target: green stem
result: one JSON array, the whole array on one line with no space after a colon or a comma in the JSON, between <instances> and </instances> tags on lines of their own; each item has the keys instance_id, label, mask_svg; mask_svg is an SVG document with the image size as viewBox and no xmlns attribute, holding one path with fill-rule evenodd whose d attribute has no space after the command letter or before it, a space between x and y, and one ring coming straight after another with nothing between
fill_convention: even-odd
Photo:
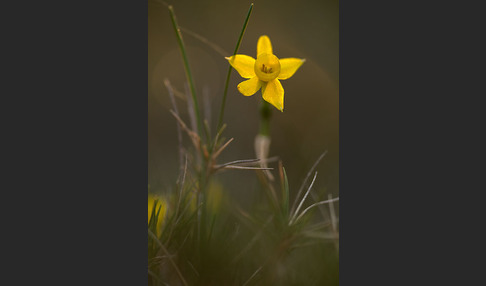
<instances>
[{"instance_id":1,"label":"green stem","mask_svg":"<svg viewBox=\"0 0 486 286\"><path fill-rule=\"evenodd\" d=\"M219 131L222 126L223 122L224 113L225 105L229 83L231 73L232 69L231 64L228 69L224 92L221 106L217 128L217 132ZM253 3L251 3L247 16L242 29L236 46L233 55L236 55L238 51L239 47L245 31L253 8Z\"/></svg>"},{"instance_id":2,"label":"green stem","mask_svg":"<svg viewBox=\"0 0 486 286\"><path fill-rule=\"evenodd\" d=\"M177 23L176 18L173 7L171 5L168 7L170 14L174 30L176 34L178 42L181 52L183 59L186 76L189 84L192 97L194 104L194 110L197 120L197 130L196 130L201 138L201 133L203 129L206 133L207 140L209 137L206 131L202 125L202 120L199 112L199 108L197 99L196 94L194 82L190 68L186 52L185 47L179 27Z\"/></svg>"},{"instance_id":3,"label":"green stem","mask_svg":"<svg viewBox=\"0 0 486 286\"><path fill-rule=\"evenodd\" d=\"M271 106L269 103L262 99L261 101L260 108L260 128L259 133L260 135L264 135L268 137L270 137L270 120L272 115L272 111Z\"/></svg>"}]
</instances>

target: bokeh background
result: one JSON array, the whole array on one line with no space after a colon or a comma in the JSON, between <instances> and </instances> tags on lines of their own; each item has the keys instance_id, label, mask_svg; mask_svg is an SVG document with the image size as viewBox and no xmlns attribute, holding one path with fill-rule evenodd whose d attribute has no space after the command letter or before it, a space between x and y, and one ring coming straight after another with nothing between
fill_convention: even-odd
<instances>
[{"instance_id":1,"label":"bokeh background","mask_svg":"<svg viewBox=\"0 0 486 286\"><path fill-rule=\"evenodd\" d=\"M306 62L291 79L282 81L285 92L285 108L283 114L274 108L271 126L272 143L269 156L279 156L287 172L292 196L296 193L306 174L320 154L327 150L327 154L317 169L319 173L315 186L321 192L338 196L339 192L339 0L307 1L233 1L211 0L200 1L178 0L165 2L173 5L180 26L205 38L231 55L236 44L250 4L254 2L254 8L239 50L241 54L256 56L256 44L259 36L265 34L271 38L275 54L280 58L291 57L306 58ZM169 112L172 106L163 81L166 77L176 89L183 91L186 80L181 57L167 7L162 3L149 0L148 19L148 115L149 170L148 181L151 191L163 192L172 188L178 174L177 135L175 120ZM235 88L243 79L233 70L231 78L226 105L224 122L228 125L224 133L226 138L235 137L234 142L222 153L220 163L240 159L255 158L253 146L259 125L258 106L262 96L260 92L251 97L243 97ZM213 135L222 98L228 63L220 53L191 35L183 32L184 38L201 108L204 93L213 117L209 118ZM230 186L232 194L243 202L258 183L253 171L226 171L217 177L225 185ZM181 113L187 119L185 108Z\"/></svg>"}]
</instances>

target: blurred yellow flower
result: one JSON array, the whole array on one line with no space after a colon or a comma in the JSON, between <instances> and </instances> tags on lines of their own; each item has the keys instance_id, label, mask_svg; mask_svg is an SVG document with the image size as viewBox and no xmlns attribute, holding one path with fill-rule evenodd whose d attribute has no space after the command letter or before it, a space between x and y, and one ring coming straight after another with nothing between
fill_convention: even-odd
<instances>
[{"instance_id":1,"label":"blurred yellow flower","mask_svg":"<svg viewBox=\"0 0 486 286\"><path fill-rule=\"evenodd\" d=\"M151 218L154 206L155 201L158 200L158 203L156 207L156 211L160 209L160 210L156 227L156 235L160 235L165 218L167 213L168 205L167 200L163 197L150 194L148 196L148 222L150 222L150 218Z\"/></svg>"},{"instance_id":2,"label":"blurred yellow flower","mask_svg":"<svg viewBox=\"0 0 486 286\"><path fill-rule=\"evenodd\" d=\"M247 97L255 94L261 87L263 99L273 105L279 110L283 112L284 104L284 90L279 80L284 80L290 78L305 61L305 59L291 58L278 59L273 53L272 45L268 36L264 35L259 38L257 45L257 60L249 56L238 54L230 57L226 57L232 67L236 69L241 77L249 79L240 83L237 87L240 92Z\"/></svg>"}]
</instances>

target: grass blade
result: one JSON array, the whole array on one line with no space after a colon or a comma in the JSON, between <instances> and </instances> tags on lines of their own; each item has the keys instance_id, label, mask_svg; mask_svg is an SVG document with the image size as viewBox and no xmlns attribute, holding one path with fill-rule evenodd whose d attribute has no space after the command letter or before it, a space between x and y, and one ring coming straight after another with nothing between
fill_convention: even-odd
<instances>
[{"instance_id":1,"label":"grass blade","mask_svg":"<svg viewBox=\"0 0 486 286\"><path fill-rule=\"evenodd\" d=\"M289 212L289 189L288 180L285 169L283 166L281 167L283 174L283 209L285 216L288 216Z\"/></svg>"},{"instance_id":2,"label":"grass blade","mask_svg":"<svg viewBox=\"0 0 486 286\"><path fill-rule=\"evenodd\" d=\"M218 131L220 129L223 123L222 121L223 121L225 105L229 83L232 68L230 64L229 66L223 96L222 102L220 110L219 118L217 128ZM253 3L251 3L247 16L242 29L236 46L233 55L237 53L242 39L248 23L253 7Z\"/></svg>"},{"instance_id":3,"label":"grass blade","mask_svg":"<svg viewBox=\"0 0 486 286\"><path fill-rule=\"evenodd\" d=\"M178 149L180 173L182 173L184 167L183 164L183 152L182 137L182 133L181 128L179 124L176 124L177 131L178 145ZM174 92L169 80L168 79L164 79L164 84L166 87L168 91L170 100L171 101L172 107L176 115L180 117L179 113L175 99Z\"/></svg>"},{"instance_id":4,"label":"grass blade","mask_svg":"<svg viewBox=\"0 0 486 286\"><path fill-rule=\"evenodd\" d=\"M172 258L172 257L168 251L165 247L158 239L154 233L152 231L148 230L148 233L150 237L154 240L167 256L170 262L176 271L176 272L181 280L182 283L186 286L188 286L188 283L187 283L178 267Z\"/></svg>"},{"instance_id":5,"label":"grass blade","mask_svg":"<svg viewBox=\"0 0 486 286\"><path fill-rule=\"evenodd\" d=\"M326 204L339 200L339 197L332 199L324 201L323 201L313 204L307 208L303 211L302 212L294 221L295 222L296 222L308 211L312 208L319 205Z\"/></svg>"},{"instance_id":6,"label":"grass blade","mask_svg":"<svg viewBox=\"0 0 486 286\"><path fill-rule=\"evenodd\" d=\"M292 207L291 212L292 213L294 212L298 199L300 196L310 176L319 163L324 157L327 153L328 151L326 150L316 161L307 174L298 192L295 200Z\"/></svg>"},{"instance_id":7,"label":"grass blade","mask_svg":"<svg viewBox=\"0 0 486 286\"><path fill-rule=\"evenodd\" d=\"M194 111L196 115L197 121L197 132L200 136L203 129L202 124L202 119L201 119L196 95L194 82L190 68L187 56L185 47L180 29L177 23L175 14L172 4L168 8L170 13L171 19L175 33L176 33L177 39L182 56L186 75L190 89L194 105ZM206 138L209 138L208 134L206 134Z\"/></svg>"},{"instance_id":8,"label":"grass blade","mask_svg":"<svg viewBox=\"0 0 486 286\"><path fill-rule=\"evenodd\" d=\"M291 225L298 213L308 195L312 188L314 183L317 176L317 172L315 172L315 174L311 183L308 189L294 213L293 214L291 220L289 221L289 225Z\"/></svg>"}]
</instances>

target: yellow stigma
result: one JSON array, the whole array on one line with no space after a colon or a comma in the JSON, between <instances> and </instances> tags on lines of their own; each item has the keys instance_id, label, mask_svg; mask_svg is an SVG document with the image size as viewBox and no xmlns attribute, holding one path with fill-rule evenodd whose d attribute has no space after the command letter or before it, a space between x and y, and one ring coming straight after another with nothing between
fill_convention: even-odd
<instances>
[{"instance_id":1,"label":"yellow stigma","mask_svg":"<svg viewBox=\"0 0 486 286\"><path fill-rule=\"evenodd\" d=\"M255 62L254 70L259 79L266 82L275 79L280 73L281 68L279 59L275 55L263 53L258 56Z\"/></svg>"}]
</instances>

